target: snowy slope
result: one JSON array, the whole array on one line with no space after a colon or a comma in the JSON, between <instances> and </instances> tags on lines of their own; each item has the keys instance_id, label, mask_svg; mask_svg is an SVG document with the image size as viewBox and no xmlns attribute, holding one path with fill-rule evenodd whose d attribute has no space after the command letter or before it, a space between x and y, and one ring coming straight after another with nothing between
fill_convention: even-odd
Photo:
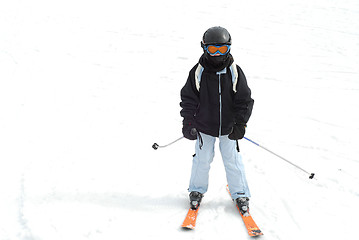
<instances>
[{"instance_id":1,"label":"snowy slope","mask_svg":"<svg viewBox=\"0 0 359 240\"><path fill-rule=\"evenodd\" d=\"M240 142L252 195L251 206L253 216L265 234L261 239L358 239L353 233L358 222L359 180L358 122L359 94L359 3L355 0L302 0L246 1L230 0L223 2L208 0L191 1L137 0L122 2L113 0L93 1L79 1L12 0L0 3L0 239L42 240L73 239L250 239L225 189L225 174L218 149L210 174L210 188L203 201L196 231L184 231L179 228L188 208L188 186L194 143L184 139L170 147L155 151L150 147L154 142L165 144L181 136L181 119L179 115L179 92L191 67L196 63L202 51L199 44L204 31L211 26L220 25L229 29L233 39L232 51L236 62L245 72L255 100L255 105L246 136L317 175L313 180L287 163L244 140Z\"/></svg>"}]
</instances>

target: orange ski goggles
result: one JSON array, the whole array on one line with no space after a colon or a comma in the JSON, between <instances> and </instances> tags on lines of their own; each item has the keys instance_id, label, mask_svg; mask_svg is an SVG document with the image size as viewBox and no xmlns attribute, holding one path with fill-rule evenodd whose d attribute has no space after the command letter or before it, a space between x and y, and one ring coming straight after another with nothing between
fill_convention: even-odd
<instances>
[{"instance_id":1,"label":"orange ski goggles","mask_svg":"<svg viewBox=\"0 0 359 240\"><path fill-rule=\"evenodd\" d=\"M230 48L231 45L230 45L224 44L226 45L210 45L204 46L204 48L210 55L214 55L218 53L218 54L223 55L227 54L229 52Z\"/></svg>"}]
</instances>

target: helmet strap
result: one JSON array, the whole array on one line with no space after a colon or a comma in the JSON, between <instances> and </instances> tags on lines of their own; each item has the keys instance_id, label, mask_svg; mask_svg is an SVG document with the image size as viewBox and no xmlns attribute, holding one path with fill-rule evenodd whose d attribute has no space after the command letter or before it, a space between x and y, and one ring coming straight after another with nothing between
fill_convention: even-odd
<instances>
[{"instance_id":1,"label":"helmet strap","mask_svg":"<svg viewBox=\"0 0 359 240\"><path fill-rule=\"evenodd\" d=\"M204 51L205 51L205 43L204 45L203 41L201 41L201 46Z\"/></svg>"}]
</instances>

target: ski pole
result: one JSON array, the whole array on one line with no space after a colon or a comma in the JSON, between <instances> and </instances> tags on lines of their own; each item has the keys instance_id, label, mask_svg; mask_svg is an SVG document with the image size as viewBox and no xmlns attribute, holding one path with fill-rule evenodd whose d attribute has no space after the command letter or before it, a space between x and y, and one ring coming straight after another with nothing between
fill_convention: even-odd
<instances>
[{"instance_id":1,"label":"ski pole","mask_svg":"<svg viewBox=\"0 0 359 240\"><path fill-rule=\"evenodd\" d=\"M152 146L153 149L156 150L159 148L164 148L175 143L176 142L184 138L184 136L183 136L179 138L174 141L162 146L157 144L158 143L154 143Z\"/></svg>"},{"instance_id":2,"label":"ski pole","mask_svg":"<svg viewBox=\"0 0 359 240\"><path fill-rule=\"evenodd\" d=\"M173 144L178 141L184 138L184 136L181 137L172 142L165 145L161 146L156 143L153 144L152 147L155 151L156 150L159 148L163 148ZM198 134L197 130L194 128L192 128L190 132L190 134L194 136Z\"/></svg>"},{"instance_id":3,"label":"ski pole","mask_svg":"<svg viewBox=\"0 0 359 240\"><path fill-rule=\"evenodd\" d=\"M252 140L248 138L245 137L243 138L250 142L261 148L278 157L290 164L304 172L309 175L309 179L313 179L315 174L316 173L310 173L297 165L293 163L281 156L273 152L265 147L260 145Z\"/></svg>"}]
</instances>

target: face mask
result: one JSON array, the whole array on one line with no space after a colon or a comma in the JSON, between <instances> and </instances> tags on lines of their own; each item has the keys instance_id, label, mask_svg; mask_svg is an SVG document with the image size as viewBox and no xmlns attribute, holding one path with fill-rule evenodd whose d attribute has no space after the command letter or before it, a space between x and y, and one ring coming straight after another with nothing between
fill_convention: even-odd
<instances>
[{"instance_id":1,"label":"face mask","mask_svg":"<svg viewBox=\"0 0 359 240\"><path fill-rule=\"evenodd\" d=\"M224 55L216 56L212 56L206 52L205 55L208 62L209 63L213 66L215 67L219 67L223 65L223 63L224 65L227 59L228 59L229 55L228 53Z\"/></svg>"}]
</instances>

